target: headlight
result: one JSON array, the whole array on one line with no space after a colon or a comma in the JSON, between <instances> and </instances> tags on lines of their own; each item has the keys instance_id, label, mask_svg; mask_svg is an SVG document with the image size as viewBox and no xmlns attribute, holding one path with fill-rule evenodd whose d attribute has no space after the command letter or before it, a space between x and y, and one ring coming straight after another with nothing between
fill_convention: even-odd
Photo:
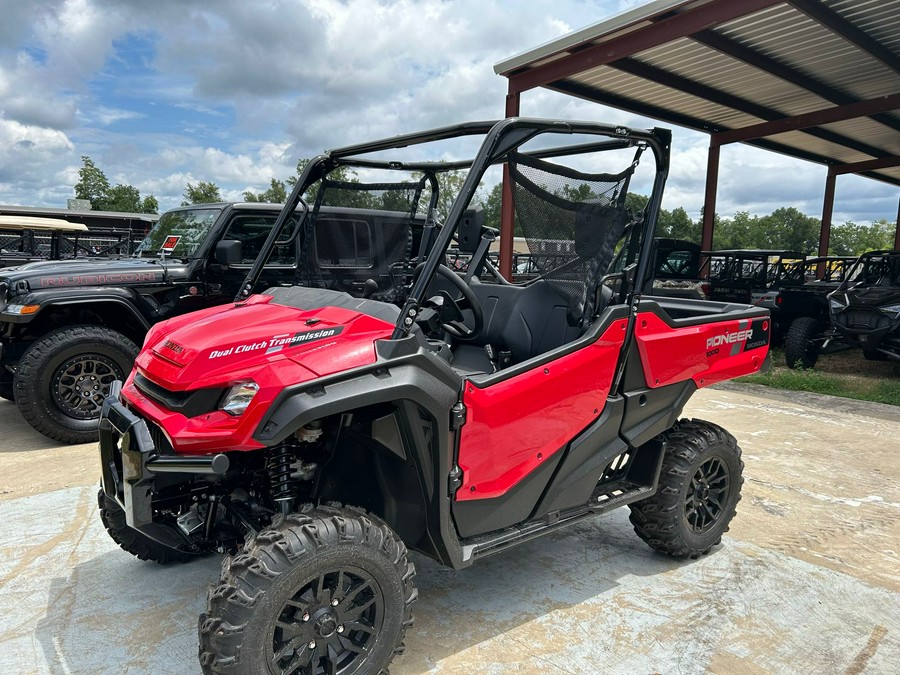
<instances>
[{"instance_id":1,"label":"headlight","mask_svg":"<svg viewBox=\"0 0 900 675\"><path fill-rule=\"evenodd\" d=\"M829 297L829 305L832 312L839 312L846 308L846 303L840 300L835 297Z\"/></svg>"},{"instance_id":2,"label":"headlight","mask_svg":"<svg viewBox=\"0 0 900 675\"><path fill-rule=\"evenodd\" d=\"M9 314L27 315L36 313L40 309L40 305L34 304L25 305L17 304L10 304L2 311Z\"/></svg>"},{"instance_id":3,"label":"headlight","mask_svg":"<svg viewBox=\"0 0 900 675\"><path fill-rule=\"evenodd\" d=\"M239 383L231 387L224 398L221 407L222 410L232 415L241 415L247 408L259 389L259 385L251 381Z\"/></svg>"},{"instance_id":4,"label":"headlight","mask_svg":"<svg viewBox=\"0 0 900 675\"><path fill-rule=\"evenodd\" d=\"M881 312L889 315L893 315L893 318L896 319L900 316L900 304L895 305L885 306L879 308Z\"/></svg>"}]
</instances>

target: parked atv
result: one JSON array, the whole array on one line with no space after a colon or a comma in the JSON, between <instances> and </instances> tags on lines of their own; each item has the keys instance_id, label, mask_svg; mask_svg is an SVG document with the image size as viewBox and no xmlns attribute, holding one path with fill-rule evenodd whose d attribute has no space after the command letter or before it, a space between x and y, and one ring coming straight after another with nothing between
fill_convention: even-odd
<instances>
[{"instance_id":1,"label":"parked atv","mask_svg":"<svg viewBox=\"0 0 900 675\"><path fill-rule=\"evenodd\" d=\"M409 548L456 569L581 520L628 504L636 533L654 549L673 556L694 559L717 546L734 515L743 480L740 448L730 433L710 422L678 419L696 389L760 370L768 353L770 318L762 307L651 296L652 241L669 162L670 132L587 123L513 118L497 122L464 124L334 150L313 159L304 170L235 303L170 319L152 328L125 384L113 386L100 419L101 519L119 546L141 559L178 563L214 550L228 555L199 622L200 663L204 673L380 673L401 650L417 596ZM313 284L306 276L319 265L313 241L324 234L302 226L297 238L310 266L298 272L297 285L251 294L270 254L305 190L317 189L310 215L330 204L380 201L430 224L397 271L404 292L383 300ZM540 276L529 284L479 283L477 272L494 234L464 213L487 169L500 164L511 176L514 211ZM434 226L439 172L464 168L464 163L410 160L414 151L433 158L430 142L463 142L472 135L483 139L445 222ZM654 188L645 214L635 219L624 208L625 194L644 153ZM463 277L442 264L452 244L472 256ZM369 183L332 180L334 169L365 166ZM614 164L621 170L591 174L578 167ZM620 272L606 272L622 250L626 261ZM576 144L547 149L552 139ZM559 255L561 239L574 254Z\"/></svg>"},{"instance_id":2,"label":"parked atv","mask_svg":"<svg viewBox=\"0 0 900 675\"><path fill-rule=\"evenodd\" d=\"M850 271L845 281L829 295L832 323L835 330L848 344L862 349L866 359L900 361L900 250L888 251L874 251L861 255Z\"/></svg>"},{"instance_id":3,"label":"parked atv","mask_svg":"<svg viewBox=\"0 0 900 675\"><path fill-rule=\"evenodd\" d=\"M780 320L786 328L784 342L784 350L786 365L791 368L812 368L822 353L831 353L847 349L847 345L831 328L828 295L840 286L857 257L829 256L809 258L786 268L779 295L780 303Z\"/></svg>"},{"instance_id":4,"label":"parked atv","mask_svg":"<svg viewBox=\"0 0 900 675\"><path fill-rule=\"evenodd\" d=\"M745 303L769 309L772 316L772 339L774 344L781 344L789 324L784 321L781 314L781 289L787 284L785 270L804 261L806 255L797 251L745 249L706 251L709 288L709 299L715 301Z\"/></svg>"}]
</instances>

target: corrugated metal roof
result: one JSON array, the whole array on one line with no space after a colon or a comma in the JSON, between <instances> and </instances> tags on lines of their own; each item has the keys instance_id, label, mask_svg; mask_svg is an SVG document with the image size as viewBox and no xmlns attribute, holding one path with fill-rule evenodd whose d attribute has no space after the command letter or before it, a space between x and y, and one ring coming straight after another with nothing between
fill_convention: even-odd
<instances>
[{"instance_id":1,"label":"corrugated metal roof","mask_svg":"<svg viewBox=\"0 0 900 675\"><path fill-rule=\"evenodd\" d=\"M498 63L494 71L509 77L511 93L542 86L687 127L716 134L778 120L789 121L798 115L845 114L844 107L862 102L866 114L836 121L803 120L803 127L746 140L753 145L826 164L844 165L880 159L878 168L863 167L858 173L900 186L900 0L657 0Z\"/></svg>"}]
</instances>

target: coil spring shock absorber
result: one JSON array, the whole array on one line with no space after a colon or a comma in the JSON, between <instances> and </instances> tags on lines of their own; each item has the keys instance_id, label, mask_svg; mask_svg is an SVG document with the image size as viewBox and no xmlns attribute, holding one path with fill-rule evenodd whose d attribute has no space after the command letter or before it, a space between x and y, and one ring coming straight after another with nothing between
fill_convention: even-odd
<instances>
[{"instance_id":1,"label":"coil spring shock absorber","mask_svg":"<svg viewBox=\"0 0 900 675\"><path fill-rule=\"evenodd\" d=\"M296 485L291 475L293 470L292 465L294 460L292 448L283 444L272 449L271 453L267 460L266 468L268 472L271 498L278 504L282 514L287 515L293 510L296 491Z\"/></svg>"}]
</instances>

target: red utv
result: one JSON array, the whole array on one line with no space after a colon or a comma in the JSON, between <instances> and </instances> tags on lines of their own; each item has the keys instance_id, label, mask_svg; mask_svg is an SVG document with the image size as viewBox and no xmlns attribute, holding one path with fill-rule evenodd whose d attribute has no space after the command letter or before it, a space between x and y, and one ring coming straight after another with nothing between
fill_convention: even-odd
<instances>
[{"instance_id":1,"label":"red utv","mask_svg":"<svg viewBox=\"0 0 900 675\"><path fill-rule=\"evenodd\" d=\"M586 123L512 118L495 123L464 124L331 151L308 163L235 303L167 320L152 329L127 381L106 400L101 423L101 517L114 541L139 558L173 563L215 550L228 555L199 624L201 666L206 673L378 673L401 651L417 594L408 548L457 569L561 527L628 504L636 533L656 550L678 557L697 558L719 543L734 514L742 483L741 453L732 435L712 423L678 417L696 389L761 369L768 353L769 311L751 306L650 296L654 228L669 163L670 133ZM408 229L408 258L394 269L391 284L365 283L352 294L331 287L321 272L319 208L354 204L426 219L418 238ZM525 285L480 282L493 234L468 207L484 174L502 167L511 178L513 210L540 275ZM272 246L289 236L303 254L295 285L253 293ZM440 172L462 168L469 171L444 223L435 222ZM645 213L628 213L624 198L642 156L652 194ZM450 142L455 155L470 136L483 139L473 161L429 161L428 143ZM377 244L363 225L334 235L356 252ZM452 245L471 255L464 277L442 264ZM304 192L316 195L302 224L282 233ZM357 180L333 180L332 171L357 166ZM607 273L614 259L623 261L619 272ZM407 158L420 149L425 159Z\"/></svg>"}]
</instances>

